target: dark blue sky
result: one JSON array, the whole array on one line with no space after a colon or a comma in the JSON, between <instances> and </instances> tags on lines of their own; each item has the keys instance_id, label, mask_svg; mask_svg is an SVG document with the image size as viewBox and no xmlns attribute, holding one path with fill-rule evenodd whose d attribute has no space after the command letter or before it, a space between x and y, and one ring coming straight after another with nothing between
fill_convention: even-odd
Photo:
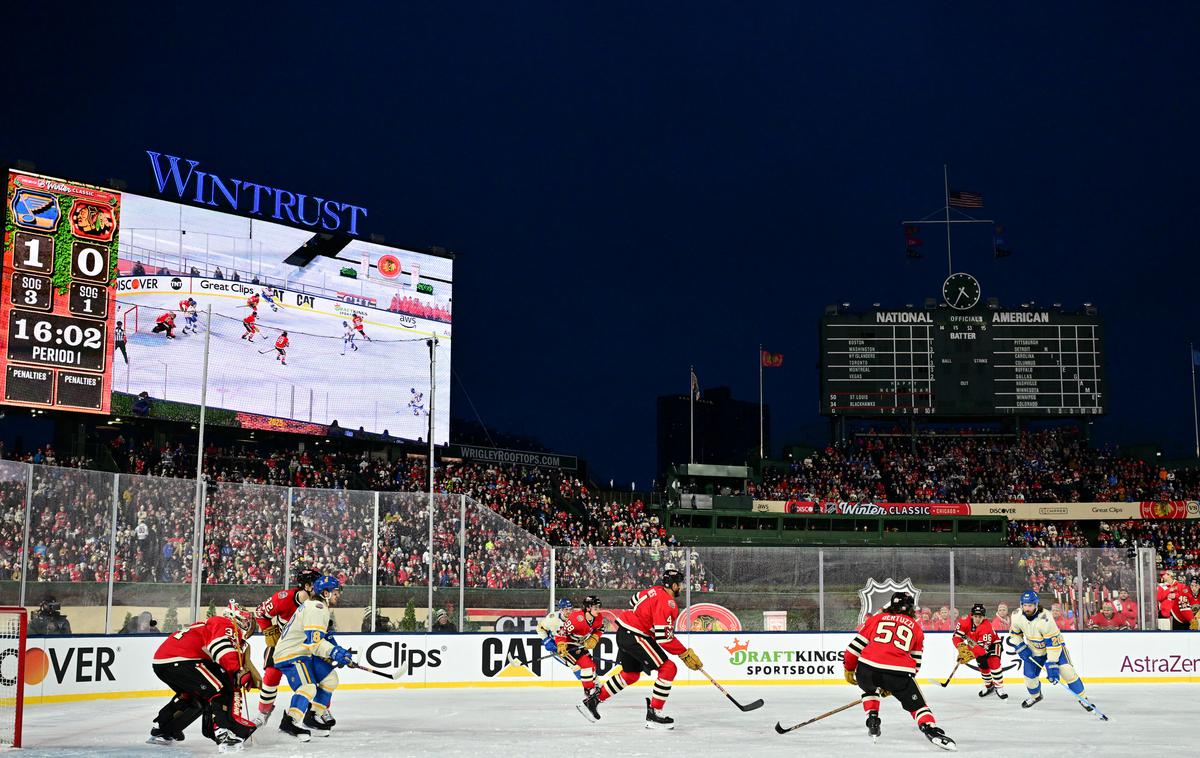
<instances>
[{"instance_id":1,"label":"dark blue sky","mask_svg":"<svg viewBox=\"0 0 1200 758\"><path fill-rule=\"evenodd\" d=\"M1004 221L1017 255L995 263L987 236L961 236L955 261L1004 302L1096 302L1106 320L1111 415L1096 425L1101 439L1162 442L1182 454L1192 445L1187 342L1197 336L1197 148L1200 6L1092 4L1069 8L894 3L821 8L808 4L585 4L565 3L413 4L382 11L332 4L257 12L91 6L78 20L59 4L6 9L6 77L0 159L31 158L46 173L96 180L122 176L133 190L148 188L146 147L199 159L215 172L368 205L370 228L400 246L441 245L456 251L454 366L487 425L535 434L550 446L589 458L596 475L647 484L653 470L656 395L685 391L692 362L704 386L727 384L747 400L757 396L756 345L786 354L786 365L768 376L776 440L822 439L826 428L816 413L816 320L827 302L904 304L937 294L946 269L941 249L929 241L929 259L906 263L898 221L941 206L941 165L949 162L953 184L985 194L987 215ZM471 416L456 386L454 413Z\"/></svg>"}]
</instances>

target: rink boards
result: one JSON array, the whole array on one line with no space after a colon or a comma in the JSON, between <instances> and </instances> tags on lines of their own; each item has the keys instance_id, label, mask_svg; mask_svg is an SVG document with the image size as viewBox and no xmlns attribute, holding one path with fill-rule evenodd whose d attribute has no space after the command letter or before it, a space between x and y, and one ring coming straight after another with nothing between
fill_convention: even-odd
<instances>
[{"instance_id":1,"label":"rink boards","mask_svg":"<svg viewBox=\"0 0 1200 758\"><path fill-rule=\"evenodd\" d=\"M358 651L358 661L377 668L403 671L404 678L397 683L359 670L339 669L341 685L344 689L486 687L576 686L572 672L554 659L535 660L546 652L535 637L520 635L472 634L450 635L400 634L340 634L339 642ZM166 691L153 673L150 662L163 636L115 635L29 638L25 657L26 703L54 702L119 697L158 696ZM708 672L721 683L745 685L809 685L842 683L842 654L853 635L849 633L741 633L686 634L681 638L698 652ZM1200 634L1185 632L1070 632L1065 634L1070 657L1087 683L1137 683L1200 682ZM949 633L928 633L921 679L945 679L955 662ZM616 653L613 635L601 639L597 664L601 677L611 669ZM0 650L0 679L11 682L16 672L17 650ZM676 684L708 684L701 674L681 667ZM980 680L976 673L960 667L954 682L976 685ZM251 640L256 664L263 660L263 637L257 635ZM1011 684L1020 681L1019 668L1006 674Z\"/></svg>"}]
</instances>

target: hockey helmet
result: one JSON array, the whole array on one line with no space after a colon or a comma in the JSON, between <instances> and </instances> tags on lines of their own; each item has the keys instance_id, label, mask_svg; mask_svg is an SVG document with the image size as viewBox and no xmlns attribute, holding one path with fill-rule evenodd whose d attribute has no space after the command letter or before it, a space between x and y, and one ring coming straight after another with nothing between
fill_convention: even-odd
<instances>
[{"instance_id":1,"label":"hockey helmet","mask_svg":"<svg viewBox=\"0 0 1200 758\"><path fill-rule=\"evenodd\" d=\"M322 574L318 571L314 569L304 569L297 573L295 580L297 588L306 588L307 586L315 584L316 581L321 578Z\"/></svg>"},{"instance_id":2,"label":"hockey helmet","mask_svg":"<svg viewBox=\"0 0 1200 758\"><path fill-rule=\"evenodd\" d=\"M599 597L595 595L587 595L582 602L582 606L585 611L595 608L601 608L602 603Z\"/></svg>"},{"instance_id":3,"label":"hockey helmet","mask_svg":"<svg viewBox=\"0 0 1200 758\"><path fill-rule=\"evenodd\" d=\"M331 575L326 575L321 577L314 582L314 591L316 595L321 596L341 589L340 581L335 577Z\"/></svg>"},{"instance_id":4,"label":"hockey helmet","mask_svg":"<svg viewBox=\"0 0 1200 758\"><path fill-rule=\"evenodd\" d=\"M1038 593L1033 590L1028 590L1023 592L1020 598L1020 603L1022 606L1027 605L1040 605L1040 599Z\"/></svg>"},{"instance_id":5,"label":"hockey helmet","mask_svg":"<svg viewBox=\"0 0 1200 758\"><path fill-rule=\"evenodd\" d=\"M225 609L223 609L223 615L233 620L245 635L250 636L253 632L255 627L254 620L254 614L251 610L244 608L234 599L230 599Z\"/></svg>"},{"instance_id":6,"label":"hockey helmet","mask_svg":"<svg viewBox=\"0 0 1200 758\"><path fill-rule=\"evenodd\" d=\"M661 586L668 587L673 584L683 584L685 579L684 575L672 564L667 564L660 582Z\"/></svg>"},{"instance_id":7,"label":"hockey helmet","mask_svg":"<svg viewBox=\"0 0 1200 758\"><path fill-rule=\"evenodd\" d=\"M970 616L986 616L987 614L985 606L981 603L976 603L971 607Z\"/></svg>"},{"instance_id":8,"label":"hockey helmet","mask_svg":"<svg viewBox=\"0 0 1200 758\"><path fill-rule=\"evenodd\" d=\"M569 609L573 608L572 601L568 598L560 598L555 605L555 609L560 611Z\"/></svg>"},{"instance_id":9,"label":"hockey helmet","mask_svg":"<svg viewBox=\"0 0 1200 758\"><path fill-rule=\"evenodd\" d=\"M885 607L885 610L889 612L912 616L914 612L915 604L913 596L906 592L895 592Z\"/></svg>"}]
</instances>

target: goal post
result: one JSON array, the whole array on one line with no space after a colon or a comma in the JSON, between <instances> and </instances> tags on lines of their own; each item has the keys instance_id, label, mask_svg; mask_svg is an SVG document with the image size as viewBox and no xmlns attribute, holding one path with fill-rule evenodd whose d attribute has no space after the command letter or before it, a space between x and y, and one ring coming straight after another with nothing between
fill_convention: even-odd
<instances>
[{"instance_id":1,"label":"goal post","mask_svg":"<svg viewBox=\"0 0 1200 758\"><path fill-rule=\"evenodd\" d=\"M120 314L125 331L127 335L138 333L139 306L135 304L129 306L123 311Z\"/></svg>"},{"instance_id":2,"label":"goal post","mask_svg":"<svg viewBox=\"0 0 1200 758\"><path fill-rule=\"evenodd\" d=\"M23 720L24 686L26 678L26 645L28 626L28 612L26 608L15 606L0 606L0 746L21 747L22 741L21 737Z\"/></svg>"}]
</instances>

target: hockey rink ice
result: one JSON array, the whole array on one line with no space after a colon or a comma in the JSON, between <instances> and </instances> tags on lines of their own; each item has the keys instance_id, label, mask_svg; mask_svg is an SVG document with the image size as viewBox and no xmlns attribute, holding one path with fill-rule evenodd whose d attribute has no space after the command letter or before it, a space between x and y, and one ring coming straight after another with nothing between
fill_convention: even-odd
<instances>
[{"instance_id":1,"label":"hockey rink ice","mask_svg":"<svg viewBox=\"0 0 1200 758\"><path fill-rule=\"evenodd\" d=\"M337 693L331 710L339 721L331 736L300 744L278 731L281 707L243 752L257 756L469 756L477 758L498 754L521 756L691 756L779 756L944 755L919 733L908 714L888 700L881 711L883 734L874 746L867 735L860 706L782 736L774 732L777 719L789 726L853 700L856 690L849 685L730 687L732 695L745 703L761 696L767 704L755 712L741 713L712 686L676 687L665 711L677 720L673 731L650 731L643 728L645 687L632 687L601 707L602 721L592 725L574 709L580 698L575 688L505 688L358 690ZM1043 685L1045 700L1030 710L1020 708L1024 690L1010 681L1008 701L977 698L978 686L921 684L940 724L958 744L958 754L995 756L1013 750L1051 756L1185 755L1194 752L1193 728L1200 713L1200 684L1108 684L1087 687L1090 698L1111 718L1107 723L1087 712L1063 688ZM23 756L216 755L216 746L199 735L199 722L190 727L184 744L167 747L145 745L151 719L163 701L158 698L126 698L26 706Z\"/></svg>"}]
</instances>

